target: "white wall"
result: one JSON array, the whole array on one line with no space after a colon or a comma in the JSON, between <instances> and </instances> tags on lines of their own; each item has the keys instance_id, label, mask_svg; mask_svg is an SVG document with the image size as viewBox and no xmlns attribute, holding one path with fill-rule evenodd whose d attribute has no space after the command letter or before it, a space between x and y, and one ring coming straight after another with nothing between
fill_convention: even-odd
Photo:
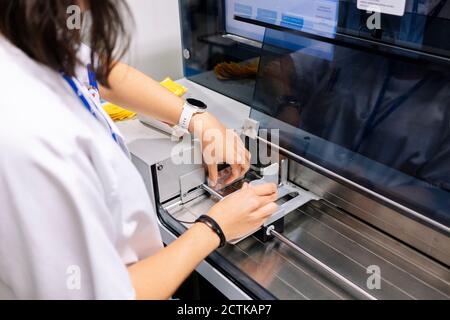
<instances>
[{"instance_id":1,"label":"white wall","mask_svg":"<svg viewBox=\"0 0 450 320\"><path fill-rule=\"evenodd\" d=\"M169 75L175 80L182 77L182 64L180 27L178 5L178 0L127 0L135 19L135 29L133 33L133 41L127 61L128 63L157 80L162 80Z\"/></svg>"}]
</instances>

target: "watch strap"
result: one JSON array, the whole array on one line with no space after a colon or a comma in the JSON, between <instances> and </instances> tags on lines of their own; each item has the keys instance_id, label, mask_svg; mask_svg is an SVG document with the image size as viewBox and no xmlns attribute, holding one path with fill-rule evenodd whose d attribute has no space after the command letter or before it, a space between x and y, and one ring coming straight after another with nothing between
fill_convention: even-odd
<instances>
[{"instance_id":1,"label":"watch strap","mask_svg":"<svg viewBox=\"0 0 450 320\"><path fill-rule=\"evenodd\" d=\"M183 107L183 110L181 115L180 118L178 126L188 132L190 123L192 119L192 118L196 112L196 110L190 106L186 103L185 103Z\"/></svg>"}]
</instances>

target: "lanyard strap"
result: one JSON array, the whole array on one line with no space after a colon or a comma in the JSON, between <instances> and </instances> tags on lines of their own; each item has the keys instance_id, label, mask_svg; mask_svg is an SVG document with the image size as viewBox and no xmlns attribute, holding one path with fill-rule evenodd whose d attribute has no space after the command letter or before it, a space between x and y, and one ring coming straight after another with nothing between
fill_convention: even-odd
<instances>
[{"instance_id":1,"label":"lanyard strap","mask_svg":"<svg viewBox=\"0 0 450 320\"><path fill-rule=\"evenodd\" d=\"M91 64L88 64L87 68L88 72L89 83L91 88L93 88L99 92L99 87L96 79L96 75L93 69Z\"/></svg>"},{"instance_id":2,"label":"lanyard strap","mask_svg":"<svg viewBox=\"0 0 450 320\"><path fill-rule=\"evenodd\" d=\"M100 122L104 122L107 126L114 141L119 144L119 138L117 134L117 132L116 134L106 118L103 119L103 121L98 117L99 115L104 117L100 111L96 112L95 107L92 107L92 105L96 106L94 102L91 104L85 96L72 78L64 74L62 74L63 77L80 100L85 108L87 109L92 116ZM91 78L89 81L91 82ZM93 81L91 85L94 83Z\"/></svg>"}]
</instances>

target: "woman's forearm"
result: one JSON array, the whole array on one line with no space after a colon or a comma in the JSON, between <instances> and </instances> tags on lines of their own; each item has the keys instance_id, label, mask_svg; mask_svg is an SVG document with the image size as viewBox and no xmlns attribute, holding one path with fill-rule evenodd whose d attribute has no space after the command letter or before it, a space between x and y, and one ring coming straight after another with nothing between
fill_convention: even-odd
<instances>
[{"instance_id":1,"label":"woman's forearm","mask_svg":"<svg viewBox=\"0 0 450 320\"><path fill-rule=\"evenodd\" d=\"M118 63L114 68L109 76L109 80L111 88L100 87L100 91L102 98L131 111L146 115L161 121L174 125L178 124L182 111L184 101L164 88L159 83L135 69L122 63Z\"/></svg>"},{"instance_id":2,"label":"woman's forearm","mask_svg":"<svg viewBox=\"0 0 450 320\"><path fill-rule=\"evenodd\" d=\"M137 299L169 299L177 289L204 259L219 246L220 239L210 228L202 224L196 224L181 237L155 255L133 265L128 268L132 282L136 292ZM184 101L171 93L155 81L135 69L124 64L119 63L113 70L110 76L110 89L100 87L102 97L111 102L138 113L144 114L173 125L177 124L180 118Z\"/></svg>"},{"instance_id":3,"label":"woman's forearm","mask_svg":"<svg viewBox=\"0 0 450 320\"><path fill-rule=\"evenodd\" d=\"M220 242L219 238L207 225L200 224L196 224L178 239L158 253L128 268L132 282L136 292L136 298L140 300L157 300L168 299L174 294L177 289L203 260L218 247Z\"/></svg>"}]
</instances>

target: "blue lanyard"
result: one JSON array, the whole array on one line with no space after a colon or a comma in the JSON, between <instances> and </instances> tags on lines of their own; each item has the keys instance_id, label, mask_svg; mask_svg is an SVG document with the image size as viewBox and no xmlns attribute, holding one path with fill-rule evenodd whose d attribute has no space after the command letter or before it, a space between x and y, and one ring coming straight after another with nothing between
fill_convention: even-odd
<instances>
[{"instance_id":1,"label":"blue lanyard","mask_svg":"<svg viewBox=\"0 0 450 320\"><path fill-rule=\"evenodd\" d=\"M99 91L99 87L96 78L96 76L91 64L90 63L87 67L88 73L89 83L91 87L97 90L98 93Z\"/></svg>"},{"instance_id":2,"label":"blue lanyard","mask_svg":"<svg viewBox=\"0 0 450 320\"><path fill-rule=\"evenodd\" d=\"M84 95L75 82L72 78L64 74L62 74L63 77L80 100L85 108L86 108L93 117L99 121L102 121L98 117L98 113L101 113L95 111L95 110ZM98 86L95 78L95 74L92 70L91 66L89 64L88 69L90 86L98 91ZM117 144L120 144L118 135L114 131L108 121L104 117L104 123L106 123L113 139Z\"/></svg>"}]
</instances>

